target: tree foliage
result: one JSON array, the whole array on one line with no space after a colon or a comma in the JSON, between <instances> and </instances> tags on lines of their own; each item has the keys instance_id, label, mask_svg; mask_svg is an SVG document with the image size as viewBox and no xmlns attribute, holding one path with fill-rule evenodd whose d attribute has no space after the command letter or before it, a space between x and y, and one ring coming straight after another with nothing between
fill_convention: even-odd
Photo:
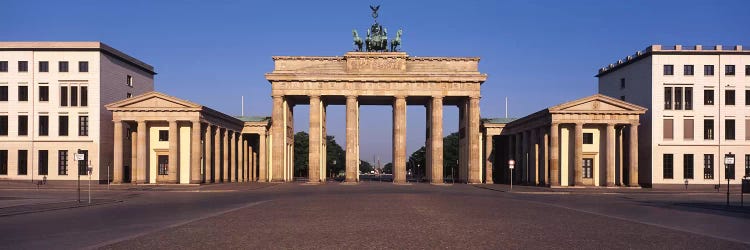
<instances>
[{"instance_id":1,"label":"tree foliage","mask_svg":"<svg viewBox=\"0 0 750 250\"><path fill-rule=\"evenodd\" d=\"M308 166L309 154L308 156L309 148L309 137L308 133L304 132L297 132L294 136L294 170L295 176L306 176L308 172Z\"/></svg>"},{"instance_id":2,"label":"tree foliage","mask_svg":"<svg viewBox=\"0 0 750 250\"><path fill-rule=\"evenodd\" d=\"M330 135L326 137L327 142L327 148L326 167L327 171L326 175L329 176L332 174L337 175L345 170L345 161L346 153L344 149L337 143L334 137Z\"/></svg>"},{"instance_id":3,"label":"tree foliage","mask_svg":"<svg viewBox=\"0 0 750 250\"><path fill-rule=\"evenodd\" d=\"M393 163L386 163L383 168L383 173L386 174L393 174Z\"/></svg>"},{"instance_id":4,"label":"tree foliage","mask_svg":"<svg viewBox=\"0 0 750 250\"><path fill-rule=\"evenodd\" d=\"M457 162L459 158L459 136L457 132L454 132L443 138L443 172L444 176L450 176L452 172L457 175L458 171L458 166ZM407 170L419 176L424 176L426 172L426 149L424 146L411 154L407 163Z\"/></svg>"},{"instance_id":5,"label":"tree foliage","mask_svg":"<svg viewBox=\"0 0 750 250\"><path fill-rule=\"evenodd\" d=\"M309 135L305 132L296 132L294 139L294 166L295 176L307 176L309 167ZM331 176L331 173L335 175L345 170L345 152L341 146L336 142L334 136L327 136L326 168L326 176Z\"/></svg>"},{"instance_id":6,"label":"tree foliage","mask_svg":"<svg viewBox=\"0 0 750 250\"><path fill-rule=\"evenodd\" d=\"M359 169L361 173L368 173L374 170L374 167L369 162L362 160L360 160L360 162Z\"/></svg>"}]
</instances>

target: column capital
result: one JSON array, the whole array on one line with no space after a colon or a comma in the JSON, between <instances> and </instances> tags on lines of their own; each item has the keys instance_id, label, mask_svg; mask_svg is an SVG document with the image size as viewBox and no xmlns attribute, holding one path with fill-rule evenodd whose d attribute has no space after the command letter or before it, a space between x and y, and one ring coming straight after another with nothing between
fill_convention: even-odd
<instances>
[{"instance_id":1,"label":"column capital","mask_svg":"<svg viewBox=\"0 0 750 250\"><path fill-rule=\"evenodd\" d=\"M358 96L359 95L346 95L346 99L356 99Z\"/></svg>"},{"instance_id":2,"label":"column capital","mask_svg":"<svg viewBox=\"0 0 750 250\"><path fill-rule=\"evenodd\" d=\"M481 96L477 95L475 96L469 96L470 101L471 100L476 100L474 99L478 100L481 99Z\"/></svg>"},{"instance_id":3,"label":"column capital","mask_svg":"<svg viewBox=\"0 0 750 250\"><path fill-rule=\"evenodd\" d=\"M432 99L442 99L445 97L441 95L434 95L433 94Z\"/></svg>"},{"instance_id":4,"label":"column capital","mask_svg":"<svg viewBox=\"0 0 750 250\"><path fill-rule=\"evenodd\" d=\"M635 126L636 127L640 125L640 123L638 122L632 122L628 124L631 126Z\"/></svg>"},{"instance_id":5,"label":"column capital","mask_svg":"<svg viewBox=\"0 0 750 250\"><path fill-rule=\"evenodd\" d=\"M611 128L613 128L618 124L614 123L608 123L606 124L607 128L613 127Z\"/></svg>"},{"instance_id":6,"label":"column capital","mask_svg":"<svg viewBox=\"0 0 750 250\"><path fill-rule=\"evenodd\" d=\"M404 99L408 96L406 95L400 94L398 95L394 95L394 98L397 99Z\"/></svg>"},{"instance_id":7,"label":"column capital","mask_svg":"<svg viewBox=\"0 0 750 250\"><path fill-rule=\"evenodd\" d=\"M273 99L282 98L284 97L284 95L278 94L273 94L271 95Z\"/></svg>"},{"instance_id":8,"label":"column capital","mask_svg":"<svg viewBox=\"0 0 750 250\"><path fill-rule=\"evenodd\" d=\"M318 94L314 94L312 95L308 95L311 100L314 99L320 100L319 99L322 97Z\"/></svg>"}]
</instances>

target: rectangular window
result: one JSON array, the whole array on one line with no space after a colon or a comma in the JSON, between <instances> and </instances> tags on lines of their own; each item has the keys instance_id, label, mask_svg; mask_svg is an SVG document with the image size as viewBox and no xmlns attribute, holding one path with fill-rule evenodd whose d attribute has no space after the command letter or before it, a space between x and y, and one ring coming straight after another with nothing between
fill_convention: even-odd
<instances>
[{"instance_id":1,"label":"rectangular window","mask_svg":"<svg viewBox=\"0 0 750 250\"><path fill-rule=\"evenodd\" d=\"M79 72L88 72L88 62L86 61L79 61L78 65L79 67Z\"/></svg>"},{"instance_id":2,"label":"rectangular window","mask_svg":"<svg viewBox=\"0 0 750 250\"><path fill-rule=\"evenodd\" d=\"M88 166L88 150L78 150L78 153L83 155L84 160L78 161L78 174L81 175L88 175L88 170L87 172Z\"/></svg>"},{"instance_id":3,"label":"rectangular window","mask_svg":"<svg viewBox=\"0 0 750 250\"><path fill-rule=\"evenodd\" d=\"M18 100L21 101L28 101L28 86L18 86Z\"/></svg>"},{"instance_id":4,"label":"rectangular window","mask_svg":"<svg viewBox=\"0 0 750 250\"><path fill-rule=\"evenodd\" d=\"M735 90L725 90L725 105L735 105Z\"/></svg>"},{"instance_id":5,"label":"rectangular window","mask_svg":"<svg viewBox=\"0 0 750 250\"><path fill-rule=\"evenodd\" d=\"M9 135L8 134L8 116L6 115L0 115L0 135L5 136Z\"/></svg>"},{"instance_id":6,"label":"rectangular window","mask_svg":"<svg viewBox=\"0 0 750 250\"><path fill-rule=\"evenodd\" d=\"M18 118L18 135L20 136L24 136L28 135L28 116L26 115L19 115Z\"/></svg>"},{"instance_id":7,"label":"rectangular window","mask_svg":"<svg viewBox=\"0 0 750 250\"><path fill-rule=\"evenodd\" d=\"M169 159L168 155L159 155L158 158L158 174L161 175L168 175L168 159Z\"/></svg>"},{"instance_id":8,"label":"rectangular window","mask_svg":"<svg viewBox=\"0 0 750 250\"><path fill-rule=\"evenodd\" d=\"M677 110L681 110L682 108L682 87L675 87L674 90L674 109Z\"/></svg>"},{"instance_id":9,"label":"rectangular window","mask_svg":"<svg viewBox=\"0 0 750 250\"><path fill-rule=\"evenodd\" d=\"M673 75L674 73L674 66L672 65L664 65L664 69L663 72L664 70L664 75Z\"/></svg>"},{"instance_id":10,"label":"rectangular window","mask_svg":"<svg viewBox=\"0 0 750 250\"><path fill-rule=\"evenodd\" d=\"M79 116L79 136L88 136L88 116Z\"/></svg>"},{"instance_id":11,"label":"rectangular window","mask_svg":"<svg viewBox=\"0 0 750 250\"><path fill-rule=\"evenodd\" d=\"M708 119L704 120L704 139L707 140L713 140L714 136L714 121L711 119Z\"/></svg>"},{"instance_id":12,"label":"rectangular window","mask_svg":"<svg viewBox=\"0 0 750 250\"><path fill-rule=\"evenodd\" d=\"M68 173L68 151L66 150L59 150L58 153L58 175L67 175Z\"/></svg>"},{"instance_id":13,"label":"rectangular window","mask_svg":"<svg viewBox=\"0 0 750 250\"><path fill-rule=\"evenodd\" d=\"M0 175L7 175L8 173L8 150L0 150Z\"/></svg>"},{"instance_id":14,"label":"rectangular window","mask_svg":"<svg viewBox=\"0 0 750 250\"><path fill-rule=\"evenodd\" d=\"M18 72L28 72L28 61L18 61Z\"/></svg>"},{"instance_id":15,"label":"rectangular window","mask_svg":"<svg viewBox=\"0 0 750 250\"><path fill-rule=\"evenodd\" d=\"M40 61L39 64L39 72L49 72L49 63L46 61Z\"/></svg>"},{"instance_id":16,"label":"rectangular window","mask_svg":"<svg viewBox=\"0 0 750 250\"><path fill-rule=\"evenodd\" d=\"M735 75L735 65L725 65L725 75L731 75L731 76Z\"/></svg>"},{"instance_id":17,"label":"rectangular window","mask_svg":"<svg viewBox=\"0 0 750 250\"><path fill-rule=\"evenodd\" d=\"M126 78L126 82L127 86L128 86L132 87L133 85L133 77L131 75L127 75Z\"/></svg>"},{"instance_id":18,"label":"rectangular window","mask_svg":"<svg viewBox=\"0 0 750 250\"><path fill-rule=\"evenodd\" d=\"M694 65L684 65L684 75L689 76L695 75L694 74Z\"/></svg>"},{"instance_id":19,"label":"rectangular window","mask_svg":"<svg viewBox=\"0 0 750 250\"><path fill-rule=\"evenodd\" d=\"M672 108L672 87L665 87L664 90L664 106L665 110L671 110Z\"/></svg>"},{"instance_id":20,"label":"rectangular window","mask_svg":"<svg viewBox=\"0 0 750 250\"><path fill-rule=\"evenodd\" d=\"M684 122L684 139L687 140L693 140L694 138L694 120L692 119L685 119Z\"/></svg>"},{"instance_id":21,"label":"rectangular window","mask_svg":"<svg viewBox=\"0 0 750 250\"><path fill-rule=\"evenodd\" d=\"M41 102L45 102L49 101L49 86L39 86L39 101Z\"/></svg>"},{"instance_id":22,"label":"rectangular window","mask_svg":"<svg viewBox=\"0 0 750 250\"><path fill-rule=\"evenodd\" d=\"M714 74L714 65L704 65L704 75L707 76L713 76Z\"/></svg>"},{"instance_id":23,"label":"rectangular window","mask_svg":"<svg viewBox=\"0 0 750 250\"><path fill-rule=\"evenodd\" d=\"M713 169L714 163L714 155L712 154L704 154L704 179L713 179L714 177Z\"/></svg>"},{"instance_id":24,"label":"rectangular window","mask_svg":"<svg viewBox=\"0 0 750 250\"><path fill-rule=\"evenodd\" d=\"M750 76L750 65L745 65L745 74L746 76Z\"/></svg>"},{"instance_id":25,"label":"rectangular window","mask_svg":"<svg viewBox=\"0 0 750 250\"><path fill-rule=\"evenodd\" d=\"M620 81L620 89L624 89L626 85L625 80L625 78L621 78Z\"/></svg>"},{"instance_id":26,"label":"rectangular window","mask_svg":"<svg viewBox=\"0 0 750 250\"><path fill-rule=\"evenodd\" d=\"M673 158L673 154L664 154L663 157L663 178L666 179L673 179L673 163L674 159Z\"/></svg>"},{"instance_id":27,"label":"rectangular window","mask_svg":"<svg viewBox=\"0 0 750 250\"><path fill-rule=\"evenodd\" d=\"M64 107L68 106L68 87L66 86L61 86L60 91L60 104L63 108Z\"/></svg>"},{"instance_id":28,"label":"rectangular window","mask_svg":"<svg viewBox=\"0 0 750 250\"><path fill-rule=\"evenodd\" d=\"M8 101L8 86L0 86L0 101Z\"/></svg>"},{"instance_id":29,"label":"rectangular window","mask_svg":"<svg viewBox=\"0 0 750 250\"><path fill-rule=\"evenodd\" d=\"M704 105L713 105L714 101L714 91L712 90L707 90L709 89L705 90L704 91Z\"/></svg>"},{"instance_id":30,"label":"rectangular window","mask_svg":"<svg viewBox=\"0 0 750 250\"><path fill-rule=\"evenodd\" d=\"M40 117L39 115L39 136L48 136L49 121L49 117L45 115L41 115Z\"/></svg>"},{"instance_id":31,"label":"rectangular window","mask_svg":"<svg viewBox=\"0 0 750 250\"><path fill-rule=\"evenodd\" d=\"M745 175L743 176L750 176L750 154L746 154L744 158L745 160ZM1 165L3 163L1 162L0 162ZM6 154L7 156L7 153Z\"/></svg>"},{"instance_id":32,"label":"rectangular window","mask_svg":"<svg viewBox=\"0 0 750 250\"><path fill-rule=\"evenodd\" d=\"M80 89L80 106L82 107L86 107L88 102L88 94L87 87L85 86L81 86Z\"/></svg>"},{"instance_id":33,"label":"rectangular window","mask_svg":"<svg viewBox=\"0 0 750 250\"><path fill-rule=\"evenodd\" d=\"M593 158L583 158L582 175L584 176L581 178L593 178Z\"/></svg>"},{"instance_id":34,"label":"rectangular window","mask_svg":"<svg viewBox=\"0 0 750 250\"><path fill-rule=\"evenodd\" d=\"M746 106L750 106L750 90L745 90L745 104Z\"/></svg>"},{"instance_id":35,"label":"rectangular window","mask_svg":"<svg viewBox=\"0 0 750 250\"><path fill-rule=\"evenodd\" d=\"M68 130L69 124L68 126L69 121L68 116L62 115L61 116L60 115L58 120L59 129L58 127L59 135L60 136L68 136Z\"/></svg>"},{"instance_id":36,"label":"rectangular window","mask_svg":"<svg viewBox=\"0 0 750 250\"><path fill-rule=\"evenodd\" d=\"M684 104L685 110L692 110L693 104L692 106L693 92L693 88L691 87L685 87L684 92Z\"/></svg>"},{"instance_id":37,"label":"rectangular window","mask_svg":"<svg viewBox=\"0 0 750 250\"><path fill-rule=\"evenodd\" d=\"M168 141L169 139L169 135L168 130L160 130L159 133L159 141Z\"/></svg>"},{"instance_id":38,"label":"rectangular window","mask_svg":"<svg viewBox=\"0 0 750 250\"><path fill-rule=\"evenodd\" d=\"M731 119L727 119L726 121L725 119L725 139L728 140L735 140L735 120Z\"/></svg>"},{"instance_id":39,"label":"rectangular window","mask_svg":"<svg viewBox=\"0 0 750 250\"><path fill-rule=\"evenodd\" d=\"M70 86L70 106L73 107L78 106L78 88L75 86Z\"/></svg>"},{"instance_id":40,"label":"rectangular window","mask_svg":"<svg viewBox=\"0 0 750 250\"><path fill-rule=\"evenodd\" d=\"M674 125L674 120L672 119L664 119L663 124L663 139L668 140L672 140L674 137L673 133Z\"/></svg>"},{"instance_id":41,"label":"rectangular window","mask_svg":"<svg viewBox=\"0 0 750 250\"><path fill-rule=\"evenodd\" d=\"M28 154L28 150L18 150L18 167L17 174L20 175L27 175Z\"/></svg>"},{"instance_id":42,"label":"rectangular window","mask_svg":"<svg viewBox=\"0 0 750 250\"><path fill-rule=\"evenodd\" d=\"M8 72L8 61L0 61L0 72Z\"/></svg>"},{"instance_id":43,"label":"rectangular window","mask_svg":"<svg viewBox=\"0 0 750 250\"><path fill-rule=\"evenodd\" d=\"M38 153L38 174L41 175L48 175L48 151L46 150L39 150Z\"/></svg>"},{"instance_id":44,"label":"rectangular window","mask_svg":"<svg viewBox=\"0 0 750 250\"><path fill-rule=\"evenodd\" d=\"M750 140L750 119L746 119L745 122L745 140Z\"/></svg>"},{"instance_id":45,"label":"rectangular window","mask_svg":"<svg viewBox=\"0 0 750 250\"><path fill-rule=\"evenodd\" d=\"M66 61L60 61L59 64L59 72L68 72L68 62Z\"/></svg>"},{"instance_id":46,"label":"rectangular window","mask_svg":"<svg viewBox=\"0 0 750 250\"><path fill-rule=\"evenodd\" d=\"M693 179L694 177L694 155L692 154L685 154L684 157L683 163L684 165L683 174L684 179Z\"/></svg>"}]
</instances>

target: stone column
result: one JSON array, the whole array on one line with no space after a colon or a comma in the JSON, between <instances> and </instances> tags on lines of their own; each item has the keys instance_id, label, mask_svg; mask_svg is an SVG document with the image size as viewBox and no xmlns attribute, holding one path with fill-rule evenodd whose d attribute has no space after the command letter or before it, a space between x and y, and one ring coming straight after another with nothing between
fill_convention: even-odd
<instances>
[{"instance_id":1,"label":"stone column","mask_svg":"<svg viewBox=\"0 0 750 250\"><path fill-rule=\"evenodd\" d=\"M575 129L574 138L575 142L574 157L574 165L569 169L574 172L574 182L576 186L583 186L582 179L582 156L583 134L583 123L575 123Z\"/></svg>"},{"instance_id":2,"label":"stone column","mask_svg":"<svg viewBox=\"0 0 750 250\"><path fill-rule=\"evenodd\" d=\"M631 123L630 126L630 133L629 154L630 158L629 163L629 186L634 187L639 187L638 172L638 123Z\"/></svg>"},{"instance_id":3,"label":"stone column","mask_svg":"<svg viewBox=\"0 0 750 250\"><path fill-rule=\"evenodd\" d=\"M357 153L357 144L356 146L358 133L357 128L357 119L356 115L358 107L357 102L357 96L346 96L346 168L346 173L345 182L356 182L357 178L357 168L358 170L359 159L356 159Z\"/></svg>"},{"instance_id":4,"label":"stone column","mask_svg":"<svg viewBox=\"0 0 750 250\"><path fill-rule=\"evenodd\" d=\"M245 163L244 158L245 154L244 149L245 151L245 147L243 147L243 139L241 135L241 133L237 132L235 134L235 141L237 157L235 158L237 173L236 178L238 182L245 182L246 179L245 174L246 174L245 167Z\"/></svg>"},{"instance_id":5,"label":"stone column","mask_svg":"<svg viewBox=\"0 0 750 250\"><path fill-rule=\"evenodd\" d=\"M267 154L266 150L267 144L267 135L264 133L259 135L258 150L258 167L257 180L260 182L267 182L269 178L267 172L269 166L267 158Z\"/></svg>"},{"instance_id":6,"label":"stone column","mask_svg":"<svg viewBox=\"0 0 750 250\"><path fill-rule=\"evenodd\" d=\"M485 133L485 170L485 183L488 184L493 184L493 162L494 158L493 147L493 136L487 133L486 135Z\"/></svg>"},{"instance_id":7,"label":"stone column","mask_svg":"<svg viewBox=\"0 0 750 250\"><path fill-rule=\"evenodd\" d=\"M322 105L321 104L320 96L316 95L310 95L309 114L309 133L308 172L308 181L314 183L320 183L320 172L321 164L320 160L321 156L321 117L320 117Z\"/></svg>"},{"instance_id":8,"label":"stone column","mask_svg":"<svg viewBox=\"0 0 750 250\"><path fill-rule=\"evenodd\" d=\"M137 136L138 146L137 151L138 149L137 159L138 163L137 178L138 182L145 183L149 183L148 164L148 151L147 153L148 145L147 138L148 130L146 121L140 120L138 123L138 129L139 131Z\"/></svg>"},{"instance_id":9,"label":"stone column","mask_svg":"<svg viewBox=\"0 0 750 250\"><path fill-rule=\"evenodd\" d=\"M550 147L549 151L550 159L550 171L549 176L550 180L549 182L550 186L560 186L560 159L559 136L559 123L552 123L550 130Z\"/></svg>"},{"instance_id":10,"label":"stone column","mask_svg":"<svg viewBox=\"0 0 750 250\"><path fill-rule=\"evenodd\" d=\"M609 122L606 127L606 136L607 134L606 143L606 186L610 187L615 185L615 124Z\"/></svg>"},{"instance_id":11,"label":"stone column","mask_svg":"<svg viewBox=\"0 0 750 250\"><path fill-rule=\"evenodd\" d=\"M230 182L229 177L230 177L229 156L229 152L230 150L229 145L230 135L230 131L228 128L224 130L223 134L222 147L223 145L222 161L223 165L222 166L222 181L225 182Z\"/></svg>"},{"instance_id":12,"label":"stone column","mask_svg":"<svg viewBox=\"0 0 750 250\"><path fill-rule=\"evenodd\" d=\"M123 151L123 122L118 120L119 121L114 121L114 136L113 141L114 145L113 156L113 183L118 184L123 183L123 156L124 158Z\"/></svg>"},{"instance_id":13,"label":"stone column","mask_svg":"<svg viewBox=\"0 0 750 250\"><path fill-rule=\"evenodd\" d=\"M169 167L168 172L171 176L174 172L174 182L179 184L180 175L179 166L180 168L179 159L180 159L179 140L178 125L176 120L169 120L168 140L169 144Z\"/></svg>"},{"instance_id":14,"label":"stone column","mask_svg":"<svg viewBox=\"0 0 750 250\"><path fill-rule=\"evenodd\" d=\"M540 128L540 130L543 135L543 141L542 139L543 146L541 147L543 152L542 153L540 159L541 157L542 167L539 169L544 171L542 171L542 176L541 180L543 185L548 186L549 184L549 178L548 180L549 174L549 135L546 127L544 127Z\"/></svg>"},{"instance_id":15,"label":"stone column","mask_svg":"<svg viewBox=\"0 0 750 250\"><path fill-rule=\"evenodd\" d=\"M211 149L213 144L212 135L212 127L210 124L206 124L206 128L204 132L203 145L204 149L203 150L203 170L202 183L210 183L213 178L213 172L211 167L212 163L212 153Z\"/></svg>"},{"instance_id":16,"label":"stone column","mask_svg":"<svg viewBox=\"0 0 750 250\"><path fill-rule=\"evenodd\" d=\"M479 129L480 125L480 98L478 97L470 97L469 102L469 120L468 124L469 146L469 183L481 183L481 161L479 153L481 149L480 140L480 133Z\"/></svg>"},{"instance_id":17,"label":"stone column","mask_svg":"<svg viewBox=\"0 0 750 250\"><path fill-rule=\"evenodd\" d=\"M217 126L214 131L215 132L214 141L214 172L213 179L214 183L219 183L222 179L222 143L222 129Z\"/></svg>"},{"instance_id":18,"label":"stone column","mask_svg":"<svg viewBox=\"0 0 750 250\"><path fill-rule=\"evenodd\" d=\"M529 132L530 135L529 140L529 165L528 163L529 168L528 175L530 180L528 184L538 185L538 174L537 170L538 164L538 137L536 128L532 128Z\"/></svg>"},{"instance_id":19,"label":"stone column","mask_svg":"<svg viewBox=\"0 0 750 250\"><path fill-rule=\"evenodd\" d=\"M394 183L406 183L406 101L405 96L396 96L393 105L393 164L393 178Z\"/></svg>"},{"instance_id":20,"label":"stone column","mask_svg":"<svg viewBox=\"0 0 750 250\"><path fill-rule=\"evenodd\" d=\"M227 164L228 168L227 175L229 182L236 182L237 178L237 168L235 158L236 160L236 132L232 131L228 131L228 142L227 140L228 148L228 155Z\"/></svg>"},{"instance_id":21,"label":"stone column","mask_svg":"<svg viewBox=\"0 0 750 250\"><path fill-rule=\"evenodd\" d=\"M431 145L431 176L430 176L432 184L443 184L443 138L442 134L443 126L443 96L433 96L431 106Z\"/></svg>"},{"instance_id":22,"label":"stone column","mask_svg":"<svg viewBox=\"0 0 750 250\"><path fill-rule=\"evenodd\" d=\"M285 150L286 146L284 140L286 133L286 129L284 126L285 121L284 120L284 97L279 95L274 95L273 98L272 125L272 156L275 158L272 162L272 170L270 178L270 181L279 182L284 181L285 155Z\"/></svg>"},{"instance_id":23,"label":"stone column","mask_svg":"<svg viewBox=\"0 0 750 250\"><path fill-rule=\"evenodd\" d=\"M131 146L131 159L130 163L131 169L131 183L137 183L138 171L137 171L139 163L138 160L138 152L137 150L138 146L137 140L138 134L136 125L132 125L134 126L131 126L131 134L130 138Z\"/></svg>"},{"instance_id":24,"label":"stone column","mask_svg":"<svg viewBox=\"0 0 750 250\"><path fill-rule=\"evenodd\" d=\"M199 184L202 178L200 173L201 167L201 125L200 121L192 121L191 136L191 149L190 156L191 160L190 169L190 184Z\"/></svg>"},{"instance_id":25,"label":"stone column","mask_svg":"<svg viewBox=\"0 0 750 250\"><path fill-rule=\"evenodd\" d=\"M250 178L250 173L249 169L250 170L248 159L249 158L248 147L247 141L244 136L240 136L240 145L241 143L240 151L241 149L242 180L244 182L248 182Z\"/></svg>"}]
</instances>

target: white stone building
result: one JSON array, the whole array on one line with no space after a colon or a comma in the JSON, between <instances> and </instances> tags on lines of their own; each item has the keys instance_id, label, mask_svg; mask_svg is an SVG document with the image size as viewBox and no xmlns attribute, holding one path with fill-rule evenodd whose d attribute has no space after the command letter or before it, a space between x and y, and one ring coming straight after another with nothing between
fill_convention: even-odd
<instances>
[{"instance_id":1,"label":"white stone building","mask_svg":"<svg viewBox=\"0 0 750 250\"><path fill-rule=\"evenodd\" d=\"M80 150L85 154L93 169L92 180L107 180L108 171L111 177L113 141L112 113L104 108L106 104L154 90L153 78L155 74L153 67L100 42L0 42L0 179L23 180L39 180L46 176L48 180L76 180L79 169L72 155Z\"/></svg>"},{"instance_id":2,"label":"white stone building","mask_svg":"<svg viewBox=\"0 0 750 250\"><path fill-rule=\"evenodd\" d=\"M640 181L646 185L651 184L655 186L673 184L725 184L728 172L731 184L739 184L742 177L750 174L750 48L739 46L670 46L652 45L646 49L599 70L599 93L639 105L648 109L639 126L639 145ZM724 158L730 152L735 155L735 165L725 169Z\"/></svg>"}]
</instances>

